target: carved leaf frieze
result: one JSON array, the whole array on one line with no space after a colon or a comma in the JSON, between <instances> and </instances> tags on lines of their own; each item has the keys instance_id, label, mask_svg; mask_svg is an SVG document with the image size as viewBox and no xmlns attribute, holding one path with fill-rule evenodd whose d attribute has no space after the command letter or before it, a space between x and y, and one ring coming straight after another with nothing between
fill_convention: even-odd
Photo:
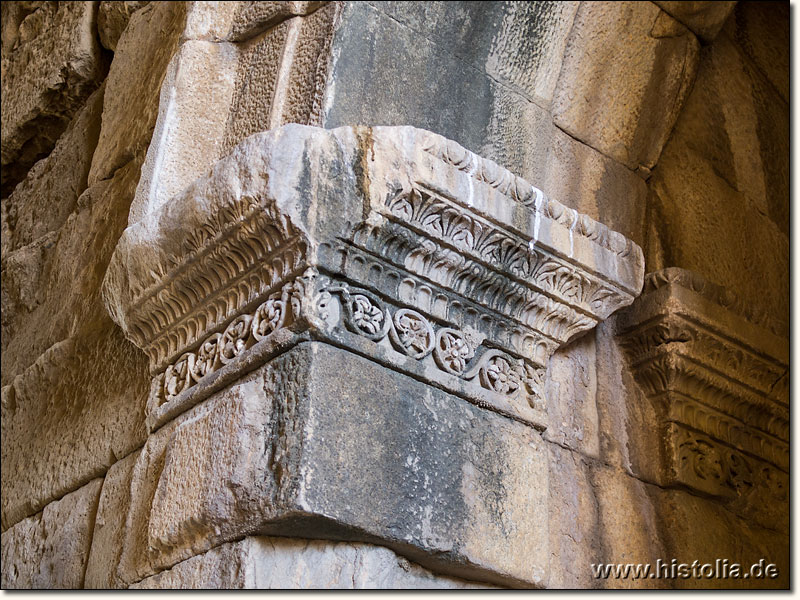
<instances>
[{"instance_id":1,"label":"carved leaf frieze","mask_svg":"<svg viewBox=\"0 0 800 600\"><path fill-rule=\"evenodd\" d=\"M364 131L347 128L332 130L293 125L248 137L183 192L126 230L111 262L104 287L106 306L125 332L148 356L157 381L152 404L159 420L178 413L172 408L235 376L235 369L268 358L295 340L330 337L333 344L357 343L363 355L375 343L376 360L384 355L419 378L431 377L448 389L480 389L481 394L462 393L509 415L514 405L536 409L517 416L537 425L543 412L542 375L554 350L632 301L642 284L642 251L623 236L549 198L508 171L430 133L405 127L370 129L371 159L355 168ZM327 287L316 280L309 297L307 273L331 278Z\"/></svg>"},{"instance_id":2,"label":"carved leaf frieze","mask_svg":"<svg viewBox=\"0 0 800 600\"><path fill-rule=\"evenodd\" d=\"M750 315L732 295L691 272L673 268L647 275L645 292L618 320L620 343L628 356L635 378L655 404L664 420L665 436L668 441L665 458L671 469L671 481L719 498L730 504L738 511L763 516L772 510L768 506L784 502L789 462L789 436L788 406L771 395L775 383L783 378L787 369L780 341L762 321L761 330L746 316Z\"/></svg>"}]
</instances>

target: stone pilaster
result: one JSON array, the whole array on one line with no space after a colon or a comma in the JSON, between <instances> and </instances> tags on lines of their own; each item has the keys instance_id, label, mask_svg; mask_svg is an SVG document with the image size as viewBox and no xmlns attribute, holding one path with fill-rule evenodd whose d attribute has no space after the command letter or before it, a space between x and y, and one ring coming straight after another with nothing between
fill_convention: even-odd
<instances>
[{"instance_id":1,"label":"stone pilaster","mask_svg":"<svg viewBox=\"0 0 800 600\"><path fill-rule=\"evenodd\" d=\"M629 357L636 378L657 409L662 422L661 468L656 475L661 485L684 487L715 499L769 527L787 525L789 448L788 395L788 342L768 315L756 314L732 294L689 271L671 268L647 275L643 295L617 320L622 342Z\"/></svg>"},{"instance_id":2,"label":"stone pilaster","mask_svg":"<svg viewBox=\"0 0 800 600\"><path fill-rule=\"evenodd\" d=\"M148 525L148 547L164 550L152 559L161 569L217 543L252 533L348 537L384 543L457 576L462 564L501 584L544 585L547 577L547 459L539 434L547 425L542 379L554 351L634 299L643 284L642 250L623 236L559 203L508 171L433 133L408 127L342 128L330 130L291 125L247 138L187 190L125 230L103 284L106 306L131 340L148 354L153 380L147 419L152 432L206 399L225 404L225 388L263 372L271 410L236 408L229 421L245 423L223 443L234 463L188 488L177 479L198 466L195 452L216 435L194 416L167 436L163 470L156 475L155 497ZM269 478L269 486L244 491L249 509L224 513L224 524L214 530L216 502L186 498L214 498L219 485L210 479L259 481ZM468 471L434 481L417 480L413 455L421 448L426 461L448 453ZM148 573L129 551L131 581ZM396 524L383 511L404 497ZM264 462L246 458L255 446L264 450ZM497 474L497 454L511 453ZM472 419L472 429L451 428Z\"/></svg>"}]
</instances>

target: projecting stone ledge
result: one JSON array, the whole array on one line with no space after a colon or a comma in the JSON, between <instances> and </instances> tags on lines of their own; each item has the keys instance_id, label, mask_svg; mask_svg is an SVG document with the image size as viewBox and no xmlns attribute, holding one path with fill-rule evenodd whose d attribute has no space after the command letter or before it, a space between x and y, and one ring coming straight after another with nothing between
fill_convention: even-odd
<instances>
[{"instance_id":1,"label":"projecting stone ledge","mask_svg":"<svg viewBox=\"0 0 800 600\"><path fill-rule=\"evenodd\" d=\"M788 385L788 344L786 324L769 315L759 314L729 291L683 269L670 268L647 275L642 296L617 319L617 326L637 380L653 402L664 427L658 467L653 475L661 486L684 486L724 502L728 508L762 525L783 531L788 525L789 414Z\"/></svg>"},{"instance_id":2,"label":"projecting stone ledge","mask_svg":"<svg viewBox=\"0 0 800 600\"><path fill-rule=\"evenodd\" d=\"M439 572L512 586L546 586L548 569L548 467L540 433L547 424L542 381L552 352L633 300L643 285L642 250L623 236L553 200L508 171L435 134L409 127L344 127L333 131L293 124L248 138L180 195L129 226L114 253L103 288L107 308L131 340L148 354L153 378L147 418L152 435L135 468L131 496L155 499L130 513L126 527L130 532L119 571L130 584L222 542L263 534L355 540L382 544ZM195 414L221 401L245 419L214 417L206 428ZM241 383L254 376L264 382L248 388Z\"/></svg>"},{"instance_id":3,"label":"projecting stone ledge","mask_svg":"<svg viewBox=\"0 0 800 600\"><path fill-rule=\"evenodd\" d=\"M155 379L149 410L151 427L155 427L301 339L312 337L343 346L486 407L541 428L545 425L541 380L553 351L634 299L643 284L642 250L623 236L555 201L508 171L433 133L408 127L344 128L329 131L295 124L249 137L185 192L126 229L112 259L104 286L107 308L132 341L147 352Z\"/></svg>"}]
</instances>

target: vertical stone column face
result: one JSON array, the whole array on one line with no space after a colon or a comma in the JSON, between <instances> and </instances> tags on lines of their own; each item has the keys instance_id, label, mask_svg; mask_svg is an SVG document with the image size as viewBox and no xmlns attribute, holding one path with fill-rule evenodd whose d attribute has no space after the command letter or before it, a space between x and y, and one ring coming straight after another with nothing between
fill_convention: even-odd
<instances>
[{"instance_id":1,"label":"vertical stone column face","mask_svg":"<svg viewBox=\"0 0 800 600\"><path fill-rule=\"evenodd\" d=\"M637 379L657 407L663 423L662 468L655 474L661 485L687 487L728 505L730 509L767 528L788 529L788 470L789 464L788 341L779 335L780 324L772 325L768 316L754 314L732 294L689 271L672 268L647 275L643 295L618 320L623 343Z\"/></svg>"},{"instance_id":2,"label":"vertical stone column face","mask_svg":"<svg viewBox=\"0 0 800 600\"><path fill-rule=\"evenodd\" d=\"M192 417L170 435L149 519L149 545L164 551L151 559L162 569L216 543L254 532L358 538L393 546L456 575L466 566L490 580L515 585L545 585L547 569L547 456L539 434L547 424L542 379L550 357L557 348L633 301L643 283L642 251L625 237L555 201L501 167L437 135L409 127L345 127L328 131L306 126L291 125L249 137L184 192L125 230L103 283L106 307L129 338L149 355L153 383L146 413L151 432L253 371L265 380L241 398L265 397L272 410L236 408L237 418L213 417L210 422L241 422L224 442L227 465L198 466L196 454L210 442L201 417ZM229 477L238 483L233 504L209 500ZM143 576L131 554L131 580ZM181 481L199 468L201 483Z\"/></svg>"}]
</instances>

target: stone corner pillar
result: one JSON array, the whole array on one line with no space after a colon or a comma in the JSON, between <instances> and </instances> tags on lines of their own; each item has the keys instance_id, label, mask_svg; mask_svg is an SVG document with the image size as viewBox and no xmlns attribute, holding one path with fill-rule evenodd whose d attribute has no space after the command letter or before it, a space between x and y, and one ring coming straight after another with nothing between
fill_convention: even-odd
<instances>
[{"instance_id":1,"label":"stone corner pillar","mask_svg":"<svg viewBox=\"0 0 800 600\"><path fill-rule=\"evenodd\" d=\"M660 485L687 489L727 505L731 510L768 528L788 529L789 406L788 393L788 339L785 326L766 315L756 314L733 294L688 270L670 268L647 275L642 295L617 318L618 331L635 376L660 415L663 439L659 472L655 474Z\"/></svg>"},{"instance_id":2,"label":"stone corner pillar","mask_svg":"<svg viewBox=\"0 0 800 600\"><path fill-rule=\"evenodd\" d=\"M242 535L263 534L358 540L386 545L437 571L509 585L546 586L548 570L548 463L540 433L547 426L542 378L554 351L634 300L644 283L642 251L625 237L551 199L505 169L437 135L409 127L345 127L333 130L291 125L249 137L180 195L128 227L115 251L103 287L108 312L149 359L153 382L147 409L152 441L162 436L163 459L131 486L134 495L152 483L153 506L144 518L147 550L126 547L119 570L132 580ZM149 449L140 460L156 460Z\"/></svg>"}]
</instances>

